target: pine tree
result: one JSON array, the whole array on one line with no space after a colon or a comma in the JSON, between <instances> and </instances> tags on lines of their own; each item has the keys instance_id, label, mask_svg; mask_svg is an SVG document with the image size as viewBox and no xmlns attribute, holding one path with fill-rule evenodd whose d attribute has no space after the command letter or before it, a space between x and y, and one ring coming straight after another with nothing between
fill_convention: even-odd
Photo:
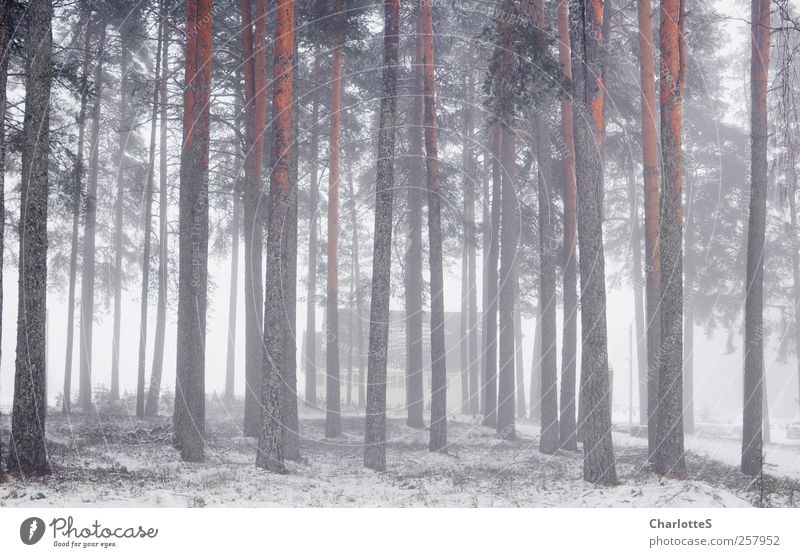
<instances>
[{"instance_id":1,"label":"pine tree","mask_svg":"<svg viewBox=\"0 0 800 557\"><path fill-rule=\"evenodd\" d=\"M179 274L177 352L174 423L175 427L175 442L184 461L199 462L204 460L205 398L205 342L208 266L208 181L211 75L212 0L187 0L186 11L185 89L183 103L183 134L180 179L179 259L180 263Z\"/></svg>"},{"instance_id":2,"label":"pine tree","mask_svg":"<svg viewBox=\"0 0 800 557\"><path fill-rule=\"evenodd\" d=\"M602 3L596 0L578 0L570 4L573 93L577 115L573 123L576 157L577 209L581 297L582 360L581 365L581 397L584 456L583 476L586 481L601 484L613 484L617 482L611 432L611 414L606 315L605 260L603 244L602 217L603 182L602 153L605 126L603 110L603 64Z\"/></svg>"},{"instance_id":3,"label":"pine tree","mask_svg":"<svg viewBox=\"0 0 800 557\"><path fill-rule=\"evenodd\" d=\"M25 108L23 130L20 215L19 280L19 297L17 327L16 361L9 458L9 470L22 476L49 474L50 468L45 441L45 423L47 411L46 380L47 366L46 339L48 175L48 149L41 146L49 146L49 118L52 75L52 5L50 0L31 0L28 5L26 45L37 45L27 50L25 69Z\"/></svg>"},{"instance_id":4,"label":"pine tree","mask_svg":"<svg viewBox=\"0 0 800 557\"><path fill-rule=\"evenodd\" d=\"M444 322L443 268L441 222L441 200L436 112L436 98L434 72L433 26L430 2L422 2L420 14L420 33L422 37L424 112L423 122L425 134L427 187L428 191L428 219L431 305L431 415L429 448L433 452L445 450L447 445L446 372Z\"/></svg>"},{"instance_id":5,"label":"pine tree","mask_svg":"<svg viewBox=\"0 0 800 557\"><path fill-rule=\"evenodd\" d=\"M683 412L682 393L683 343L682 210L683 159L681 138L682 108L685 68L684 31L685 0L664 0L661 5L659 42L661 54L659 99L661 112L661 142L662 162L659 247L661 264L660 333L660 353L658 386L656 470L659 474L680 478L686 475L683 440Z\"/></svg>"},{"instance_id":6,"label":"pine tree","mask_svg":"<svg viewBox=\"0 0 800 557\"><path fill-rule=\"evenodd\" d=\"M365 442L364 466L378 471L386 470L386 374L388 354L389 314L392 247L394 171L400 22L400 0L384 0L384 13L383 93L381 98L380 127L377 153L376 202L373 253L373 273L370 315Z\"/></svg>"},{"instance_id":7,"label":"pine tree","mask_svg":"<svg viewBox=\"0 0 800 557\"><path fill-rule=\"evenodd\" d=\"M561 136L564 147L563 172L564 204L563 227L564 232L563 273L563 316L561 389L560 394L559 439L561 449L577 451L576 410L577 324L578 305L577 284L577 198L575 168L575 149L573 129L573 117L572 92L571 86L561 98ZM569 35L569 17L567 0L559 0L557 7L557 23L559 39L559 59L565 80L572 81L570 40Z\"/></svg>"},{"instance_id":8,"label":"pine tree","mask_svg":"<svg viewBox=\"0 0 800 557\"><path fill-rule=\"evenodd\" d=\"M287 345L285 337L292 329L285 306L289 280L291 275L287 259L290 232L289 227L297 228L296 220L292 223L291 197L296 194L290 190L296 186L296 181L291 180L292 119L294 46L294 18L295 8L293 0L278 0L276 11L274 78L272 91L274 112L272 154L272 169L270 177L269 220L267 235L267 253L264 325L264 345L261 402L263 410L255 466L275 472L285 472L282 437L281 372L284 362L284 353Z\"/></svg>"},{"instance_id":9,"label":"pine tree","mask_svg":"<svg viewBox=\"0 0 800 557\"><path fill-rule=\"evenodd\" d=\"M763 468L762 409L763 382L763 277L768 177L767 150L768 142L767 98L769 83L770 12L770 0L752 0L751 19L751 180L747 252L745 320L744 405L741 468L744 473L753 476L760 474Z\"/></svg>"},{"instance_id":10,"label":"pine tree","mask_svg":"<svg viewBox=\"0 0 800 557\"><path fill-rule=\"evenodd\" d=\"M638 5L642 145L644 185L645 228L646 292L647 393L648 453L650 460L654 460L656 451L660 332L660 319L659 312L661 292L660 282L661 278L659 246L659 189L660 175L656 123L656 104L651 1L641 0Z\"/></svg>"}]
</instances>

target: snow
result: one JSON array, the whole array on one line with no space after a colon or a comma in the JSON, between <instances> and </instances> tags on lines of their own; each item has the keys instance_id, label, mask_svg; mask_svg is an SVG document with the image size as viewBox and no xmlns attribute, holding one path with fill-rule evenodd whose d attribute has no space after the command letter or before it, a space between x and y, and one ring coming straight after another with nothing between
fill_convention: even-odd
<instances>
[{"instance_id":1,"label":"snow","mask_svg":"<svg viewBox=\"0 0 800 557\"><path fill-rule=\"evenodd\" d=\"M255 441L241 436L241 406L211 401L208 406L206 463L182 463L171 443L171 419L166 416L138 419L121 412L81 414L75 410L70 420L52 412L48 422L49 455L55 472L51 478L20 480L0 485L0 506L113 507L281 506L300 507L741 507L764 503L752 481L714 458L728 462L728 441L690 438L688 464L690 475L688 482L658 478L646 463L646 441L618 431L614 436L619 486L597 487L582 481L582 453L560 451L551 457L538 452L538 427L526 422L518 423L518 441L500 440L495 432L463 417L450 419L448 453L435 455L428 451L428 431L407 428L402 412L389 414L387 472L377 473L363 468L363 415L344 414L342 436L332 440L324 438L324 413L301 408L301 461L287 463L288 475L276 475L254 468ZM768 503L777 506L795 506L795 484L778 483ZM7 420L4 416L4 436L7 440Z\"/></svg>"}]
</instances>

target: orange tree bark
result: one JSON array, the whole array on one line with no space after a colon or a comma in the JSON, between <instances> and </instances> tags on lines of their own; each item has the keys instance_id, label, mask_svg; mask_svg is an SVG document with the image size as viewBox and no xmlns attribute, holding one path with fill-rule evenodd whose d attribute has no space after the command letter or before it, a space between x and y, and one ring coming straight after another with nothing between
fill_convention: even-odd
<instances>
[{"instance_id":1,"label":"orange tree bark","mask_svg":"<svg viewBox=\"0 0 800 557\"><path fill-rule=\"evenodd\" d=\"M409 427L420 428L424 427L424 416L423 351L423 325L422 226L423 184L423 77L422 36L420 30L421 19L417 13L416 24L413 98L408 129L409 155L408 224L409 230L406 250L405 296L406 370L406 389L407 423Z\"/></svg>"},{"instance_id":2,"label":"orange tree bark","mask_svg":"<svg viewBox=\"0 0 800 557\"><path fill-rule=\"evenodd\" d=\"M446 370L444 330L443 271L440 204L441 198L439 172L436 108L435 77L433 41L433 25L430 1L422 1L420 14L421 22L420 29L422 38L424 110L423 122L425 135L427 184L428 194L428 217L431 308L431 415L429 448L432 452L445 450L447 443L446 384Z\"/></svg>"},{"instance_id":3,"label":"orange tree bark","mask_svg":"<svg viewBox=\"0 0 800 557\"><path fill-rule=\"evenodd\" d=\"M608 362L605 275L602 223L603 177L602 159L605 128L603 110L603 43L602 26L603 4L601 0L581 0L571 3L571 34L573 57L573 79L575 104L578 114L573 123L576 152L576 168L578 235L580 246L581 324L582 337L581 390L582 424L584 452L584 480L601 484L616 484L616 474L611 432L610 384Z\"/></svg>"},{"instance_id":4,"label":"orange tree bark","mask_svg":"<svg viewBox=\"0 0 800 557\"><path fill-rule=\"evenodd\" d=\"M261 403L263 410L255 466L275 472L284 472L282 437L281 386L282 369L287 344L285 336L294 330L284 304L296 302L287 298L287 292L293 291L288 282L292 275L289 263L290 226L296 227L296 220L292 222L292 188L296 188L296 181L290 179L292 170L292 120L294 45L294 0L278 0L276 11L275 46L273 93L274 118L272 144L272 166L270 179L269 216L267 236L267 253L264 325L264 346Z\"/></svg>"},{"instance_id":5,"label":"orange tree bark","mask_svg":"<svg viewBox=\"0 0 800 557\"><path fill-rule=\"evenodd\" d=\"M204 460L205 385L205 331L206 321L208 264L208 175L209 153L212 22L212 0L187 0L186 9L185 85L183 101L183 146L181 157L179 209L179 279L176 380L174 422L175 426L175 442L184 461L198 462Z\"/></svg>"},{"instance_id":6,"label":"orange tree bark","mask_svg":"<svg viewBox=\"0 0 800 557\"><path fill-rule=\"evenodd\" d=\"M639 0L638 5L642 141L644 188L645 224L646 292L647 384L647 401L644 414L647 414L648 436L648 453L651 460L655 458L657 423L658 381L660 337L660 324L659 309L661 292L660 285L659 222L659 177L658 148L656 124L656 102L651 1L647 0Z\"/></svg>"},{"instance_id":7,"label":"orange tree bark","mask_svg":"<svg viewBox=\"0 0 800 557\"><path fill-rule=\"evenodd\" d=\"M763 262L765 238L766 202L768 184L767 145L768 137L767 106L770 33L769 25L770 9L770 0L752 0L751 21L751 181L747 254L745 320L744 402L741 469L747 475L758 475L763 469L762 408L763 388Z\"/></svg>"},{"instance_id":8,"label":"orange tree bark","mask_svg":"<svg viewBox=\"0 0 800 557\"><path fill-rule=\"evenodd\" d=\"M676 477L685 477L683 437L682 369L683 365L682 310L683 297L682 272L682 198L683 172L681 139L682 107L685 67L683 28L685 8L683 0L664 0L661 5L659 42L661 54L659 99L661 112L662 172L660 207L660 243L659 248L661 265L660 348L655 466L658 474Z\"/></svg>"},{"instance_id":9,"label":"orange tree bark","mask_svg":"<svg viewBox=\"0 0 800 557\"><path fill-rule=\"evenodd\" d=\"M364 465L368 468L381 471L386 469L386 374L388 358L388 341L389 333L391 261L395 142L400 21L400 0L384 0L385 19L384 32L383 87L377 157L375 226L373 253L373 265L367 379L365 446Z\"/></svg>"},{"instance_id":10,"label":"orange tree bark","mask_svg":"<svg viewBox=\"0 0 800 557\"><path fill-rule=\"evenodd\" d=\"M571 88L563 93L561 99L561 133L563 144L564 213L563 218L564 241L563 304L562 361L560 401L559 440L562 448L568 450L577 450L576 418L576 406L577 318L578 308L577 285L577 252L576 248L577 220L577 199L575 169L575 149L573 131L573 117L572 94ZM557 8L557 23L559 39L559 59L566 81L571 82L572 78L569 36L569 18L567 0L559 0Z\"/></svg>"},{"instance_id":11,"label":"orange tree bark","mask_svg":"<svg viewBox=\"0 0 800 557\"><path fill-rule=\"evenodd\" d=\"M261 420L261 408L259 402L261 394L263 293L262 274L262 252L263 236L261 216L265 200L262 192L261 173L264 150L264 140L267 106L265 65L266 61L266 0L256 0L255 22L252 21L252 0L240 0L242 31L242 52L245 75L245 98L246 126L244 204L245 312L245 405L244 434L253 437L258 436Z\"/></svg>"},{"instance_id":12,"label":"orange tree bark","mask_svg":"<svg viewBox=\"0 0 800 557\"><path fill-rule=\"evenodd\" d=\"M339 358L338 295L338 249L339 227L339 192L340 170L339 166L340 152L339 142L340 136L340 122L342 55L343 41L341 15L341 0L336 1L336 27L333 38L332 83L330 106L330 135L327 248L327 323L325 332L326 344L326 368L327 373L326 390L326 437L336 437L341 433L340 396L341 396Z\"/></svg>"}]
</instances>

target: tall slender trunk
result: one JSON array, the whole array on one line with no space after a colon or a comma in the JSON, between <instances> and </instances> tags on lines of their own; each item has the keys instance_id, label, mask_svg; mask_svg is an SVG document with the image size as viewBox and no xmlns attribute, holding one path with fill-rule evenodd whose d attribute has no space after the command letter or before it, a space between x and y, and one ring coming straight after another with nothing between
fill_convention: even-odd
<instances>
[{"instance_id":1,"label":"tall slender trunk","mask_svg":"<svg viewBox=\"0 0 800 557\"><path fill-rule=\"evenodd\" d=\"M469 399L468 412L474 416L479 413L479 394L480 390L479 379L480 358L478 344L477 289L477 236L475 211L476 183L478 179L477 164L475 153L475 137L473 104L475 103L475 81L473 76L470 72L467 84L467 102L465 120L466 135L469 147L467 154L468 160L467 186L465 192L465 223L466 233L465 240L467 244L467 272L469 285L468 296L468 311L467 326L469 362Z\"/></svg>"},{"instance_id":2,"label":"tall slender trunk","mask_svg":"<svg viewBox=\"0 0 800 557\"><path fill-rule=\"evenodd\" d=\"M577 202L574 135L573 130L573 120L572 90L561 97L561 136L563 143L564 214L563 219L564 242L563 261L563 316L559 435L560 447L566 450L577 450L576 407L577 327L578 302L577 287ZM566 79L572 79L569 19L567 0L559 0L557 7L557 23L559 38L559 59Z\"/></svg>"},{"instance_id":3,"label":"tall slender trunk","mask_svg":"<svg viewBox=\"0 0 800 557\"><path fill-rule=\"evenodd\" d=\"M10 29L10 2L3 2L0 6L0 358L2 354L2 320L3 298L3 267L5 219L5 122L7 95L7 86L9 50L11 36ZM0 439L0 480L2 480L2 474L4 460L3 455L2 439Z\"/></svg>"},{"instance_id":4,"label":"tall slender trunk","mask_svg":"<svg viewBox=\"0 0 800 557\"><path fill-rule=\"evenodd\" d=\"M159 192L159 255L157 309L152 370L145 409L145 415L153 416L157 415L161 383L164 355L167 304L168 270L168 209L167 142L168 91L169 29L169 25L162 25L161 74L159 85L160 89L159 98L160 103Z\"/></svg>"},{"instance_id":5,"label":"tall slender trunk","mask_svg":"<svg viewBox=\"0 0 800 557\"><path fill-rule=\"evenodd\" d=\"M532 351L532 360L530 370L531 377L530 379L529 396L530 404L528 419L535 424L541 424L541 356L542 352L541 347L541 318L537 307L535 313L536 316L533 331L534 335Z\"/></svg>"},{"instance_id":6,"label":"tall slender trunk","mask_svg":"<svg viewBox=\"0 0 800 557\"><path fill-rule=\"evenodd\" d=\"M364 466L382 472L386 467L386 372L388 355L389 311L390 298L392 229L397 98L400 22L400 0L384 0L385 23L384 28L383 90L381 103L380 124L377 158L375 230L370 318L367 398Z\"/></svg>"},{"instance_id":7,"label":"tall slender trunk","mask_svg":"<svg viewBox=\"0 0 800 557\"><path fill-rule=\"evenodd\" d=\"M580 243L581 321L582 337L581 384L581 404L583 408L584 480L600 484L616 484L616 474L611 432L610 384L608 361L606 310L605 267L602 226L603 173L602 157L605 126L603 114L603 61L602 2L598 0L581 0L573 4L572 21L573 80L575 103L578 114L573 123L576 152L578 239Z\"/></svg>"},{"instance_id":8,"label":"tall slender trunk","mask_svg":"<svg viewBox=\"0 0 800 557\"><path fill-rule=\"evenodd\" d=\"M515 361L516 383L516 418L524 420L527 416L527 410L524 377L524 366L521 305L519 290L519 281L517 277L516 283L517 285L517 293L515 297L516 308L515 311ZM515 273L518 277L518 261L515 267Z\"/></svg>"},{"instance_id":9,"label":"tall slender trunk","mask_svg":"<svg viewBox=\"0 0 800 557\"><path fill-rule=\"evenodd\" d=\"M695 212L696 208L694 179L691 173L686 173L688 182L685 192L686 202L686 229L683 250L685 262L684 278L685 284L683 330L683 419L684 433L689 434L694 434L694 328L695 312L694 308L697 268L693 247L696 237L697 222Z\"/></svg>"},{"instance_id":10,"label":"tall slender trunk","mask_svg":"<svg viewBox=\"0 0 800 557\"><path fill-rule=\"evenodd\" d=\"M683 329L682 193L683 181L682 146L681 139L683 89L685 70L684 31L684 0L665 0L661 3L659 44L661 52L660 87L662 165L663 171L660 204L660 216L661 301L660 310L661 336L658 389L656 470L659 474L682 478L686 475L683 439Z\"/></svg>"},{"instance_id":11,"label":"tall slender trunk","mask_svg":"<svg viewBox=\"0 0 800 557\"><path fill-rule=\"evenodd\" d=\"M632 156L628 155L626 162L628 187L630 224L631 226L630 243L632 267L632 280L634 299L634 319L636 335L635 339L636 345L639 401L639 423L644 426L647 422L647 378L646 374L647 360L647 355L645 335L642 255L641 232L639 217L639 204L635 176L635 164Z\"/></svg>"},{"instance_id":12,"label":"tall slender trunk","mask_svg":"<svg viewBox=\"0 0 800 557\"><path fill-rule=\"evenodd\" d=\"M231 226L231 257L228 326L226 363L225 400L233 402L235 395L236 347L237 325L238 276L239 258L239 234L241 223L241 196L235 185L232 193L233 201L233 212ZM240 168L240 154L239 141L236 140L236 168Z\"/></svg>"},{"instance_id":13,"label":"tall slender trunk","mask_svg":"<svg viewBox=\"0 0 800 557\"><path fill-rule=\"evenodd\" d=\"M42 145L49 146L49 112L52 65L52 6L50 0L31 0L28 4L26 45L37 45L28 49L25 67L25 111L24 115L21 178L19 273L16 360L9 460L11 471L23 477L50 473L45 444L45 422L47 410L46 383L47 360L46 351L47 242L48 154Z\"/></svg>"},{"instance_id":14,"label":"tall slender trunk","mask_svg":"<svg viewBox=\"0 0 800 557\"><path fill-rule=\"evenodd\" d=\"M487 372L488 367L486 354L487 340L487 309L490 304L489 273L490 266L489 261L492 231L490 201L490 181L491 167L490 152L484 149L483 156L482 201L481 200L482 212L481 237L482 265L481 274L482 278L481 307L482 311L481 320L481 339L480 380L477 393L479 413L485 416L485 387L488 383Z\"/></svg>"},{"instance_id":15,"label":"tall slender trunk","mask_svg":"<svg viewBox=\"0 0 800 557\"><path fill-rule=\"evenodd\" d=\"M744 406L741 468L744 473L753 476L758 475L763 470L763 407L763 277L767 190L768 186L768 165L767 161L768 131L767 106L770 35L770 0L752 0L751 27L752 36L751 49L751 184L748 231L745 316Z\"/></svg>"},{"instance_id":16,"label":"tall slender trunk","mask_svg":"<svg viewBox=\"0 0 800 557\"><path fill-rule=\"evenodd\" d=\"M306 331L306 351L304 360L305 368L305 403L312 408L317 406L317 393L316 386L317 376L316 343L317 261L318 251L318 219L319 191L318 169L319 145L319 97L315 91L312 103L312 123L309 161L311 165L309 189L309 232L307 298ZM315 54L314 59L313 80L313 86L317 88L320 78L320 54Z\"/></svg>"},{"instance_id":17,"label":"tall slender trunk","mask_svg":"<svg viewBox=\"0 0 800 557\"><path fill-rule=\"evenodd\" d=\"M123 245L124 233L124 203L126 176L125 170L127 145L131 134L133 123L130 113L130 78L128 74L131 58L132 33L128 22L124 22L120 28L121 57L120 62L120 80L119 119L117 124L118 142L118 153L116 177L116 190L114 206L114 254L113 281L114 303L110 400L115 401L120 399L119 383L122 306ZM82 403L85 409L91 408L90 389L84 390L82 385Z\"/></svg>"},{"instance_id":18,"label":"tall slender trunk","mask_svg":"<svg viewBox=\"0 0 800 557\"><path fill-rule=\"evenodd\" d=\"M166 15L164 7L164 0L160 0L160 10L159 27L153 97L148 168L145 190L145 214L143 226L144 242L142 261L142 276L140 318L140 329L138 362L137 385L136 414L140 417L145 416L145 369L149 291L151 247L151 228L154 182L156 147L156 123L159 107L159 89L158 85L161 69L162 29Z\"/></svg>"},{"instance_id":19,"label":"tall slender trunk","mask_svg":"<svg viewBox=\"0 0 800 557\"><path fill-rule=\"evenodd\" d=\"M80 352L80 403L85 408L90 407L92 395L91 389L92 349L94 313L96 220L99 163L99 145L103 88L103 63L106 33L106 23L100 18L98 32L99 36L93 80L94 84L94 97L91 111L92 123L92 136L89 159L89 172L85 208L82 261L80 323L79 346Z\"/></svg>"},{"instance_id":20,"label":"tall slender trunk","mask_svg":"<svg viewBox=\"0 0 800 557\"><path fill-rule=\"evenodd\" d=\"M291 158L293 123L293 70L295 46L294 35L294 0L278 0L275 11L276 17L274 50L273 109L272 165L270 177L269 212L267 243L266 286L264 312L264 348L261 402L263 409L255 466L275 472L284 472L281 390L281 370L287 345L285 334L291 334L292 326L284 306L287 288L291 294L292 289L288 284L292 274L288 259L292 233L288 228L297 226L296 220L292 222L293 215L292 198L297 183L291 179L293 162Z\"/></svg>"},{"instance_id":21,"label":"tall slender trunk","mask_svg":"<svg viewBox=\"0 0 800 557\"><path fill-rule=\"evenodd\" d=\"M651 461L655 459L657 432L658 381L659 374L661 273L660 267L659 236L660 225L659 204L660 170L659 165L656 120L655 66L653 47L652 12L650 0L639 0L638 5L642 143L643 163L645 220L646 313L647 383L647 400L646 411L648 431L648 456Z\"/></svg>"},{"instance_id":22,"label":"tall slender trunk","mask_svg":"<svg viewBox=\"0 0 800 557\"><path fill-rule=\"evenodd\" d=\"M360 245L358 233L355 220L354 219L353 242L353 262L355 281L354 288L356 320L355 327L351 332L357 336L355 347L358 367L357 388L357 407L360 409L365 407L365 376L366 372L365 367L364 348L363 291L360 285L360 279L361 275L360 266ZM353 201L353 210L355 216L355 198Z\"/></svg>"},{"instance_id":23,"label":"tall slender trunk","mask_svg":"<svg viewBox=\"0 0 800 557\"><path fill-rule=\"evenodd\" d=\"M83 189L84 170L84 146L86 114L88 101L88 82L90 70L91 56L90 52L92 31L91 27L92 9L90 4L86 3L82 6L86 13L82 75L81 80L81 95L78 122L78 140L76 152L75 179L72 201L73 216L69 272L67 334L62 410L64 414L70 413L73 353L75 298L77 267L80 212Z\"/></svg>"},{"instance_id":24,"label":"tall slender trunk","mask_svg":"<svg viewBox=\"0 0 800 557\"><path fill-rule=\"evenodd\" d=\"M341 434L339 348L338 305L338 249L339 227L339 192L340 170L339 166L340 152L340 120L343 36L341 26L341 0L336 0L336 13L337 23L333 38L332 83L330 106L330 138L327 245L327 327L325 332L326 344L326 437L335 437Z\"/></svg>"},{"instance_id":25,"label":"tall slender trunk","mask_svg":"<svg viewBox=\"0 0 800 557\"><path fill-rule=\"evenodd\" d=\"M300 457L298 442L299 438L299 423L297 389L296 334L297 294L298 198L299 152L296 145L289 141L289 188L287 220L284 224L284 234L288 236L282 261L285 269L282 273L284 288L282 307L286 316L287 326L284 333L284 350L280 381L281 389L281 436L283 457L297 461ZM299 137L298 128L299 88L293 86L290 108L290 137ZM292 60L298 60L298 42L293 38ZM272 160L277 160L273 152Z\"/></svg>"},{"instance_id":26,"label":"tall slender trunk","mask_svg":"<svg viewBox=\"0 0 800 557\"><path fill-rule=\"evenodd\" d=\"M496 429L502 439L515 439L516 376L515 369L515 313L518 309L516 302L517 289L515 268L520 230L519 203L516 195L516 154L513 131L507 126L502 125L502 154L503 174L501 200L501 243L498 306L499 310L499 363L497 419Z\"/></svg>"},{"instance_id":27,"label":"tall slender trunk","mask_svg":"<svg viewBox=\"0 0 800 557\"><path fill-rule=\"evenodd\" d=\"M484 306L484 337L483 348L485 355L484 370L483 425L490 427L495 427L497 423L497 354L498 270L500 235L501 192L502 186L502 165L501 158L503 136L500 124L496 121L491 127L492 194L490 216L490 229L488 251L485 274L486 288L486 306Z\"/></svg>"},{"instance_id":28,"label":"tall slender trunk","mask_svg":"<svg viewBox=\"0 0 800 557\"><path fill-rule=\"evenodd\" d=\"M423 176L424 161L423 144L423 72L422 39L420 29L421 19L417 13L416 24L414 81L412 106L408 128L409 156L408 223L409 227L406 256L405 293L406 353L406 390L407 426L415 428L424 428L424 412L423 349L423 291L424 285L422 273L422 210L424 189Z\"/></svg>"},{"instance_id":29,"label":"tall slender trunk","mask_svg":"<svg viewBox=\"0 0 800 557\"><path fill-rule=\"evenodd\" d=\"M460 414L467 414L469 406L469 370L468 363L470 356L468 338L468 313L469 309L468 298L469 287L468 264L468 248L465 236L462 243L461 258L461 281L460 304L459 327L459 341L460 379L461 395ZM465 209L461 219L466 225L466 202ZM468 186L464 183L464 192Z\"/></svg>"},{"instance_id":30,"label":"tall slender trunk","mask_svg":"<svg viewBox=\"0 0 800 557\"><path fill-rule=\"evenodd\" d=\"M204 460L205 392L205 342L208 266L208 189L212 24L212 0L187 0L186 11L185 86L183 101L183 147L181 155L180 190L179 246L180 250L176 379L174 423L175 427L175 442L184 461L199 462Z\"/></svg>"},{"instance_id":31,"label":"tall slender trunk","mask_svg":"<svg viewBox=\"0 0 800 557\"><path fill-rule=\"evenodd\" d=\"M242 51L245 79L246 141L244 199L245 316L245 401L244 434L251 437L259 436L262 410L260 405L263 349L262 328L264 287L262 281L263 224L262 219L264 199L261 176L265 147L264 138L267 112L266 79L266 0L256 0L255 26L252 21L252 0L241 0L240 4L242 31Z\"/></svg>"},{"instance_id":32,"label":"tall slender trunk","mask_svg":"<svg viewBox=\"0 0 800 557\"><path fill-rule=\"evenodd\" d=\"M447 442L446 375L443 285L443 272L439 170L434 65L433 26L430 2L423 2L420 7L420 33L422 40L424 111L423 123L425 134L427 186L428 192L428 214L431 308L431 416L429 449L433 452L446 450Z\"/></svg>"},{"instance_id":33,"label":"tall slender trunk","mask_svg":"<svg viewBox=\"0 0 800 557\"><path fill-rule=\"evenodd\" d=\"M548 119L541 117L539 110L535 110L532 121L536 140L535 144L538 169L538 199L540 254L540 294L542 351L541 372L542 376L541 407L542 415L540 445L540 451L546 454L553 454L559 447L557 365L557 325L556 321L557 303L556 280L556 256L558 243L556 237L556 213L553 204L554 195L551 190L552 176L552 160L550 140L550 129ZM544 53L547 49L545 31L544 12L542 0L532 0L532 19L536 32L537 52ZM546 105L538 108L545 109Z\"/></svg>"},{"instance_id":34,"label":"tall slender trunk","mask_svg":"<svg viewBox=\"0 0 800 557\"><path fill-rule=\"evenodd\" d=\"M474 117L472 105L474 101L474 79L471 73L463 79L466 93L463 109L463 136L462 159L464 207L463 224L464 234L462 260L461 339L462 405L461 414L471 414L475 405L478 387L476 360L478 356L475 323L477 315L476 305L475 246L475 235L474 182L476 178L474 168Z\"/></svg>"}]
</instances>

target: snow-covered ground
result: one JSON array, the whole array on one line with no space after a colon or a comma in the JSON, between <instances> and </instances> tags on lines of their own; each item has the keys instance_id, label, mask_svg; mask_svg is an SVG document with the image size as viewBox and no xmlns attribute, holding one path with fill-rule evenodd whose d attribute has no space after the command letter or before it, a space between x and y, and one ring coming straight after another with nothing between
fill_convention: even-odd
<instances>
[{"instance_id":1,"label":"snow-covered ground","mask_svg":"<svg viewBox=\"0 0 800 557\"><path fill-rule=\"evenodd\" d=\"M49 453L55 472L49 479L13 480L0 486L0 506L324 506L328 507L403 506L487 507L491 506L646 507L735 507L755 505L796 506L800 503L800 483L792 480L766 478L764 488L737 472L725 441L689 437L689 481L663 480L653 474L646 461L646 441L618 431L614 435L619 485L611 488L597 487L582 481L582 452L562 452L548 457L538 452L538 427L520 422L517 441L500 440L493 431L462 418L450 420L448 454L432 454L427 450L428 432L405 427L402 413L390 415L388 437L388 472L378 473L362 468L363 416L343 416L343 435L335 440L324 439L324 414L303 410L301 414L301 461L287 463L288 475L274 475L254 468L255 441L241 436L241 406L209 402L206 462L201 464L182 463L170 443L171 421L168 417L141 419L129 416L124 409L117 413L81 415L77 410L70 419L55 414L48 419ZM8 421L3 417L4 440L8 440ZM784 463L775 461L780 472Z\"/></svg>"}]
</instances>

